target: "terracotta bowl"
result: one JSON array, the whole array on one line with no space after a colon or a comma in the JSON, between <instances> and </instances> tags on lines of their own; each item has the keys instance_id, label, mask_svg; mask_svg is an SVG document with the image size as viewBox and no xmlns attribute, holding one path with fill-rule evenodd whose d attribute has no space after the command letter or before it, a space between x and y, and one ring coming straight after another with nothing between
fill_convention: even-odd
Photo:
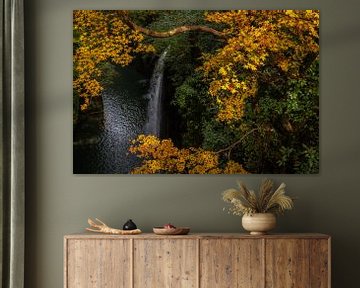
<instances>
[{"instance_id":1,"label":"terracotta bowl","mask_svg":"<svg viewBox=\"0 0 360 288\"><path fill-rule=\"evenodd\" d=\"M189 227L185 227L169 228L158 227L154 227L153 230L154 233L158 235L185 235L189 233L190 229Z\"/></svg>"}]
</instances>

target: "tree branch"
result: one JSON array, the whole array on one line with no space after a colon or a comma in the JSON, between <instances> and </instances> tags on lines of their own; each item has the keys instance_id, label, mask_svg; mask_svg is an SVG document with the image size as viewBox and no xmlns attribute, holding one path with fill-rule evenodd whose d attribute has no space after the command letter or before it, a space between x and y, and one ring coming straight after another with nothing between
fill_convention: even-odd
<instances>
[{"instance_id":1,"label":"tree branch","mask_svg":"<svg viewBox=\"0 0 360 288\"><path fill-rule=\"evenodd\" d=\"M126 11L123 11L122 16L122 21L132 29L140 32L148 36L150 36L156 38L165 38L170 37L189 31L200 31L210 33L218 37L222 38L226 38L226 37L225 33L219 31L212 28L206 26L196 25L186 25L178 27L175 28L168 31L162 32L152 30L140 26L131 21Z\"/></svg>"},{"instance_id":2,"label":"tree branch","mask_svg":"<svg viewBox=\"0 0 360 288\"><path fill-rule=\"evenodd\" d=\"M260 129L257 128L254 128L246 133L238 140L227 147L223 149L214 152L218 154L229 151L228 152L228 158L230 158L230 155L233 148L234 148L242 142L247 136L256 131Z\"/></svg>"}]
</instances>

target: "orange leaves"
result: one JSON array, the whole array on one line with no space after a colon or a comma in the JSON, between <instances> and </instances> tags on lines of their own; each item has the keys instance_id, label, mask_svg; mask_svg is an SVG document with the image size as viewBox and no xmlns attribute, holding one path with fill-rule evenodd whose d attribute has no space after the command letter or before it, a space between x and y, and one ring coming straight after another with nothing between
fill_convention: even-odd
<instances>
[{"instance_id":1,"label":"orange leaves","mask_svg":"<svg viewBox=\"0 0 360 288\"><path fill-rule=\"evenodd\" d=\"M156 137L152 135L139 135L137 139L132 141L132 145L129 149L130 152L137 155L139 157L144 159L142 166L134 169L132 173L136 174L140 174L169 173L183 173L186 167L185 166L186 159L188 158L190 153L186 150L182 150L175 147L170 139L161 140Z\"/></svg>"},{"instance_id":2,"label":"orange leaves","mask_svg":"<svg viewBox=\"0 0 360 288\"><path fill-rule=\"evenodd\" d=\"M315 10L241 10L237 11L212 12L205 14L206 19L211 22L228 25L223 31L228 36L226 45L213 55L205 54L202 69L205 75L211 82L209 92L214 97L219 108L217 120L229 123L239 120L243 117L246 98L254 96L257 92L259 79L263 73L263 68L267 65L277 68L290 77L296 77L307 55L312 54L318 54L319 48L318 40L319 36L319 11Z\"/></svg>"},{"instance_id":3,"label":"orange leaves","mask_svg":"<svg viewBox=\"0 0 360 288\"><path fill-rule=\"evenodd\" d=\"M225 174L248 174L248 172L238 163L234 161L230 160L226 165L226 166L223 172Z\"/></svg>"},{"instance_id":4,"label":"orange leaves","mask_svg":"<svg viewBox=\"0 0 360 288\"><path fill-rule=\"evenodd\" d=\"M146 53L154 51L153 46L142 43L144 36L136 31L129 28L121 19L123 11L75 10L73 17L73 22L74 34L79 36L76 43L73 60L74 66L74 79L73 86L83 100L83 104L81 106L81 110L87 110L89 103L89 98L100 95L102 89L99 80L102 71L99 68L99 64L106 61L112 61L116 64L123 66L130 64L137 53Z\"/></svg>"},{"instance_id":5,"label":"orange leaves","mask_svg":"<svg viewBox=\"0 0 360 288\"><path fill-rule=\"evenodd\" d=\"M137 139L132 141L132 146L128 149L132 153L143 159L142 166L135 168L131 173L136 174L173 173L188 174L220 174L224 173L231 174L245 174L247 173L240 164L233 161L226 162L225 168L220 168L219 155L215 152L193 147L180 149L174 146L170 139L161 140L152 135L140 135Z\"/></svg>"}]
</instances>

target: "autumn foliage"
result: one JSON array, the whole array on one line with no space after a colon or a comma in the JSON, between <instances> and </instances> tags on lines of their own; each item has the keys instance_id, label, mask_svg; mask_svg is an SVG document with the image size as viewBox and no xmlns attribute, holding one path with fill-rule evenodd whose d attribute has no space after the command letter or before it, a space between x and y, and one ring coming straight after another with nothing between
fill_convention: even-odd
<instances>
[{"instance_id":1,"label":"autumn foliage","mask_svg":"<svg viewBox=\"0 0 360 288\"><path fill-rule=\"evenodd\" d=\"M167 139L161 140L152 135L139 135L138 138L132 141L132 145L129 150L144 160L142 166L134 169L131 173L138 174L169 173L186 174L247 174L247 171L239 164L230 160L221 168L219 164L219 154L215 152L193 147L180 149L174 146L171 139Z\"/></svg>"},{"instance_id":2,"label":"autumn foliage","mask_svg":"<svg viewBox=\"0 0 360 288\"><path fill-rule=\"evenodd\" d=\"M88 108L91 98L99 96L103 88L99 81L101 74L100 64L107 61L111 61L116 64L123 66L129 65L137 53L144 53L153 52L154 48L150 45L143 44L144 37L143 35L131 29L121 20L123 11L74 10L73 25L75 37L75 42L77 46L73 59L74 65L74 80L73 85L74 89L82 100L80 109L85 110Z\"/></svg>"},{"instance_id":3,"label":"autumn foliage","mask_svg":"<svg viewBox=\"0 0 360 288\"><path fill-rule=\"evenodd\" d=\"M309 55L317 55L319 51L319 46L318 42L319 12L314 10L238 10L240 11L216 12L206 14L206 19L212 22L226 24L227 28L223 31L228 37L226 44L214 54L204 55L204 63L202 67L205 74L210 80L209 94L214 98L219 108L217 117L219 121L232 122L242 118L245 110L246 99L255 95L259 87L258 82L267 76L268 71L261 69L269 62L280 70L280 73L288 74L292 77L299 77L300 69Z\"/></svg>"},{"instance_id":4,"label":"autumn foliage","mask_svg":"<svg viewBox=\"0 0 360 288\"><path fill-rule=\"evenodd\" d=\"M185 64L175 55L169 70L175 84L181 83L170 101L182 114L182 131L185 135L176 147L172 139L160 139L152 135L139 135L131 144L129 151L143 160L141 165L133 170L134 174L153 173L217 174L261 172L276 166L276 172L285 173L305 172L310 173L318 172L318 74L319 52L319 10L255 10L209 11L194 20L196 25L184 25L183 19L178 19L179 27L168 26L167 33L158 11L143 12L135 21L127 11L110 11L76 10L74 14L74 91L80 98L79 111L86 112L93 98L101 95L102 63L109 62L125 67L130 64L136 56L151 53L160 53L155 47L167 47L166 38L180 38L171 49L185 56L180 46L191 42L191 52L199 53L195 60L190 54ZM184 77L182 69L191 69L191 75ZM164 42L156 42L157 34L162 36ZM149 18L152 22L146 27L142 27ZM158 23L161 32L154 31ZM227 147L233 147L232 153L228 153ZM177 31L174 37L170 31Z\"/></svg>"}]
</instances>

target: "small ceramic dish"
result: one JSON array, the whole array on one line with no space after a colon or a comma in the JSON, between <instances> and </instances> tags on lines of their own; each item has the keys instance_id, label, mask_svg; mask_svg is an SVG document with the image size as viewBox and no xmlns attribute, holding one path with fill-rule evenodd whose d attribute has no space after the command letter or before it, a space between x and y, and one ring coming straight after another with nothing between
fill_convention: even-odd
<instances>
[{"instance_id":1,"label":"small ceramic dish","mask_svg":"<svg viewBox=\"0 0 360 288\"><path fill-rule=\"evenodd\" d=\"M185 235L189 233L190 229L189 227L185 227L169 228L158 227L154 227L153 230L154 233L158 235Z\"/></svg>"}]
</instances>

